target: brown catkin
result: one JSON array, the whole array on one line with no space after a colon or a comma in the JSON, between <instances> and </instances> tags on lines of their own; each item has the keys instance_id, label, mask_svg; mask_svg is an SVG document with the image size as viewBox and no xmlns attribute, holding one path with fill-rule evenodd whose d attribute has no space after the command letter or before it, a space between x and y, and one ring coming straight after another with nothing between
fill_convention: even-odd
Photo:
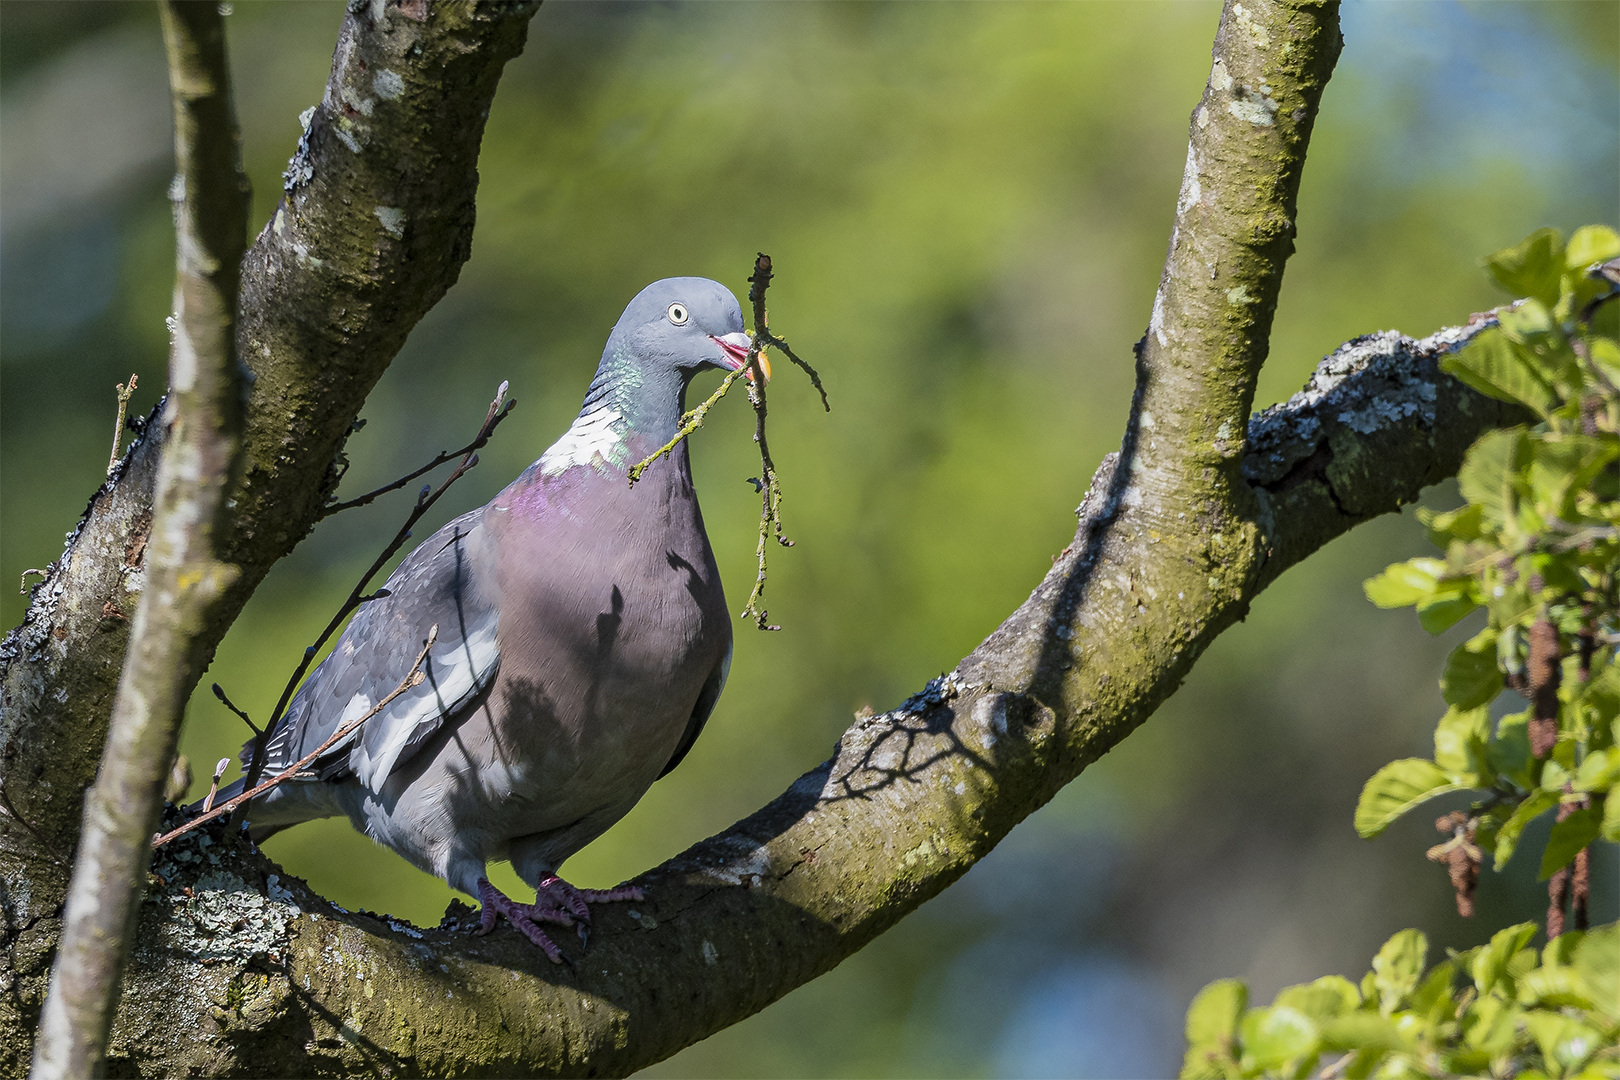
<instances>
[{"instance_id":1,"label":"brown catkin","mask_svg":"<svg viewBox=\"0 0 1620 1080\"><path fill-rule=\"evenodd\" d=\"M1560 647L1558 629L1545 617L1532 624L1529 633L1529 644L1526 673L1533 714L1528 725L1528 734L1533 755L1538 758L1545 757L1555 746L1558 736L1560 666L1559 659Z\"/></svg>"}]
</instances>

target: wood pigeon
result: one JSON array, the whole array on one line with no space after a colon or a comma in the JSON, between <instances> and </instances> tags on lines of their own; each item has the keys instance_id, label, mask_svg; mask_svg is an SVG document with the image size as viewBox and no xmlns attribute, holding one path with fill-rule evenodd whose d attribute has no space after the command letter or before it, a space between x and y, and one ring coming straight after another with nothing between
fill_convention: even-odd
<instances>
[{"instance_id":1,"label":"wood pigeon","mask_svg":"<svg viewBox=\"0 0 1620 1080\"><path fill-rule=\"evenodd\" d=\"M642 898L639 889L579 890L556 876L562 862L607 830L688 753L722 691L731 658L733 630L695 492L685 441L629 486L626 471L676 435L691 378L707 368L742 368L750 345L736 297L716 281L687 277L657 281L633 298L612 331L580 412L566 433L486 506L455 518L410 553L386 582L388 595L365 604L299 691L267 745L266 776L286 768L397 687L436 623L439 634L423 668L426 677L299 776L251 802L246 815L256 839L305 820L342 815L373 839L482 902L480 934L503 915L556 962L562 955L538 923L576 926L584 939L592 903ZM487 881L486 863L503 858L538 892L534 904L515 903Z\"/></svg>"}]
</instances>

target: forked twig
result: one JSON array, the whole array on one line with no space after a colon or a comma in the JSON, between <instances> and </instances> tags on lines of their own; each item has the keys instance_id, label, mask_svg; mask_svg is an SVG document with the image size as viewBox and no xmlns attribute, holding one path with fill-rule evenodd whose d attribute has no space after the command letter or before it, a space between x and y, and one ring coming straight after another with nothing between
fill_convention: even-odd
<instances>
[{"instance_id":1,"label":"forked twig","mask_svg":"<svg viewBox=\"0 0 1620 1080\"><path fill-rule=\"evenodd\" d=\"M412 535L412 528L456 481L478 462L477 454L469 449L462 460L436 490L424 485L410 514L395 536L356 584L340 608L314 643L306 648L298 666L288 681L263 731L255 738L245 786L252 788L259 781L265 748L276 729L294 693L320 649L331 637L349 615L365 602L388 595L385 589L366 595L365 587ZM503 379L480 427L480 439L469 445L482 446L500 419L510 412L513 402L502 409L509 383Z\"/></svg>"},{"instance_id":2,"label":"forked twig","mask_svg":"<svg viewBox=\"0 0 1620 1080\"><path fill-rule=\"evenodd\" d=\"M331 504L323 509L320 516L324 518L345 510L366 505L382 495L402 488L415 479L458 457L473 453L487 444L495 429L515 407L515 400L506 403L504 409L497 411L496 406L505 392L507 384L503 382L499 393L475 439L460 449L442 452L427 464L391 483L344 502Z\"/></svg>"},{"instance_id":3,"label":"forked twig","mask_svg":"<svg viewBox=\"0 0 1620 1080\"><path fill-rule=\"evenodd\" d=\"M791 547L794 543L784 535L780 518L781 488L766 438L766 394L759 354L769 335L765 305L765 295L773 274L770 256L758 253L749 295L754 314L754 334L745 365L756 374L748 387L748 395L756 415L756 429L754 437L761 453L762 473L757 481L762 501L760 529L756 545L757 574L750 595L740 617L752 618L759 630L776 631L781 626L768 623L768 614L763 605L763 596L767 575L766 543L773 534L782 546Z\"/></svg>"},{"instance_id":4,"label":"forked twig","mask_svg":"<svg viewBox=\"0 0 1620 1080\"><path fill-rule=\"evenodd\" d=\"M822 401L825 411L831 411L818 371L794 353L787 343L769 332L764 297L773 274L770 256L758 253L749 295L753 310L754 328L746 363L728 374L714 393L699 406L683 415L681 424L673 438L648 457L629 468L628 483L633 486L651 464L668 453L701 426L708 411L744 373L749 376L748 396L756 414L755 440L761 450L762 478L750 478L762 498L760 534L756 546L757 574L749 599L739 617L752 618L760 630L779 630L781 626L769 624L767 614L761 605L767 573L766 544L771 535L783 546L792 547L794 543L784 535L780 514L782 491L765 436L766 403L765 380L760 356L767 346L776 347L809 376Z\"/></svg>"},{"instance_id":5,"label":"forked twig","mask_svg":"<svg viewBox=\"0 0 1620 1080\"><path fill-rule=\"evenodd\" d=\"M785 340L770 334L767 329L763 334L764 344L777 348L788 357L790 361L805 371L811 380L813 386L819 393L826 413L831 411L826 392L819 375L815 368L795 354Z\"/></svg>"},{"instance_id":6,"label":"forked twig","mask_svg":"<svg viewBox=\"0 0 1620 1080\"><path fill-rule=\"evenodd\" d=\"M425 677L421 668L437 637L438 626L434 623L421 650L401 683L363 715L338 729L316 749L267 781L249 788L230 800L175 829L154 839L151 848L156 849L208 822L230 813L278 785L292 778L342 740L384 709L402 694L423 682Z\"/></svg>"}]
</instances>

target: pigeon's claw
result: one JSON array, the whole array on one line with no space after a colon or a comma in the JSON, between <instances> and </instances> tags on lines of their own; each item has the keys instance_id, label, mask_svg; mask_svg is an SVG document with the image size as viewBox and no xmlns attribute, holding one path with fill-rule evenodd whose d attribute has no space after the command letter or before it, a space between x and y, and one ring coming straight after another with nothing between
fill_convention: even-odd
<instances>
[{"instance_id":1,"label":"pigeon's claw","mask_svg":"<svg viewBox=\"0 0 1620 1080\"><path fill-rule=\"evenodd\" d=\"M536 923L543 921L569 926L574 925L575 919L571 913L548 905L518 903L505 896L486 879L478 880L479 898L482 905L479 927L473 932L479 936L487 934L494 928L498 916L502 915L533 944L540 948L553 963L562 963L565 959L560 949Z\"/></svg>"},{"instance_id":2,"label":"pigeon's claw","mask_svg":"<svg viewBox=\"0 0 1620 1080\"><path fill-rule=\"evenodd\" d=\"M479 925L474 934L485 935L493 929L499 916L503 916L555 963L562 963L565 959L559 948L536 923L542 922L576 927L583 946L587 944L591 919L589 904L644 900L644 893L639 887L623 886L608 890L578 889L554 874L539 881L534 904L522 904L508 898L483 877L478 880L478 895L482 906Z\"/></svg>"},{"instance_id":3,"label":"pigeon's claw","mask_svg":"<svg viewBox=\"0 0 1620 1080\"><path fill-rule=\"evenodd\" d=\"M540 880L537 887L537 904L546 903L555 908L566 910L583 923L588 924L591 920L588 904L593 904L644 900L644 892L637 886L622 886L609 890L579 889L555 875L548 875Z\"/></svg>"}]
</instances>

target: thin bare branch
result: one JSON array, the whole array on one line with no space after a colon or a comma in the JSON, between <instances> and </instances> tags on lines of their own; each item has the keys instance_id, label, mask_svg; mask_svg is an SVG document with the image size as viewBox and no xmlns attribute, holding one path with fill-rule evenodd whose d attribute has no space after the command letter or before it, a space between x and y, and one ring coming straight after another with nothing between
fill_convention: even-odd
<instances>
[{"instance_id":1,"label":"thin bare branch","mask_svg":"<svg viewBox=\"0 0 1620 1080\"><path fill-rule=\"evenodd\" d=\"M233 703L219 683L215 682L211 688L214 695L225 707L243 721L256 736L261 734L261 729L253 722L248 714Z\"/></svg>"},{"instance_id":2,"label":"thin bare branch","mask_svg":"<svg viewBox=\"0 0 1620 1080\"><path fill-rule=\"evenodd\" d=\"M167 408L162 420L170 430L158 469L146 578L118 688L99 774L85 801L83 829L63 918L63 930L37 1040L32 1075L38 1080L85 1077L100 1072L120 979L146 880L147 844L171 770L185 702L204 662L206 624L239 570L219 558L221 517L240 461L244 381L236 353L237 304L249 198L232 100L222 15L217 3L166 0L160 7L174 110L176 177L172 189L177 249ZM120 387L121 410L128 393Z\"/></svg>"},{"instance_id":3,"label":"thin bare branch","mask_svg":"<svg viewBox=\"0 0 1620 1080\"><path fill-rule=\"evenodd\" d=\"M813 386L819 392L825 412L830 412L830 406L826 392L819 375L815 368L795 354L786 341L767 332L764 335L765 344L779 349L796 365L806 372L810 378Z\"/></svg>"},{"instance_id":4,"label":"thin bare branch","mask_svg":"<svg viewBox=\"0 0 1620 1080\"><path fill-rule=\"evenodd\" d=\"M754 332L745 367L755 374L748 388L749 399L756 415L755 442L759 445L762 467L761 476L756 482L762 501L760 529L756 545L756 579L740 617L752 619L759 630L776 632L781 626L769 623L763 595L767 577L766 549L772 535L781 546L790 547L794 544L784 535L780 515L782 496L779 479L770 453L766 436L767 400L760 355L766 344L777 340L769 335L765 303L766 293L773 275L771 258L762 252L757 255L749 296L754 315ZM819 377L812 371L811 376L816 386L820 387ZM790 355L810 372L809 367Z\"/></svg>"},{"instance_id":5,"label":"thin bare branch","mask_svg":"<svg viewBox=\"0 0 1620 1080\"><path fill-rule=\"evenodd\" d=\"M361 727L364 723L381 712L398 697L424 681L422 666L437 637L438 627L436 623L431 628L421 650L402 681L363 715L342 726L317 748L270 779L249 788L217 808L209 808L213 795L211 791L204 813L181 826L154 839L150 845L155 850L177 838L238 809L273 788L295 777L308 766ZM218 773L214 781L217 789Z\"/></svg>"},{"instance_id":6,"label":"thin bare branch","mask_svg":"<svg viewBox=\"0 0 1620 1080\"><path fill-rule=\"evenodd\" d=\"M137 386L137 377L133 372L127 384L121 383L116 385L117 408L107 473L110 478L115 468L119 457L127 406Z\"/></svg>"},{"instance_id":7,"label":"thin bare branch","mask_svg":"<svg viewBox=\"0 0 1620 1080\"><path fill-rule=\"evenodd\" d=\"M365 587L411 537L413 528L448 489L479 461L476 453L470 449L437 489L424 485L410 514L390 542L362 576L314 643L306 648L299 663L290 677L263 731L254 741L245 786L250 788L257 784L262 771L264 751L294 694L321 648L362 603L388 595L386 589L365 595ZM511 404L503 405L510 384L503 380L487 411L479 432L482 441L474 440L473 446L482 446L498 422L510 411Z\"/></svg>"},{"instance_id":8,"label":"thin bare branch","mask_svg":"<svg viewBox=\"0 0 1620 1080\"><path fill-rule=\"evenodd\" d=\"M353 499L327 506L321 513L322 518L350 509L366 505L383 495L402 488L415 479L458 457L465 457L477 451L487 444L495 429L511 412L517 403L514 399L506 403L504 408L497 411L493 405L477 435L472 442L457 450L442 452L427 464L389 484L382 486ZM503 381L497 400L504 395L507 385Z\"/></svg>"}]
</instances>

